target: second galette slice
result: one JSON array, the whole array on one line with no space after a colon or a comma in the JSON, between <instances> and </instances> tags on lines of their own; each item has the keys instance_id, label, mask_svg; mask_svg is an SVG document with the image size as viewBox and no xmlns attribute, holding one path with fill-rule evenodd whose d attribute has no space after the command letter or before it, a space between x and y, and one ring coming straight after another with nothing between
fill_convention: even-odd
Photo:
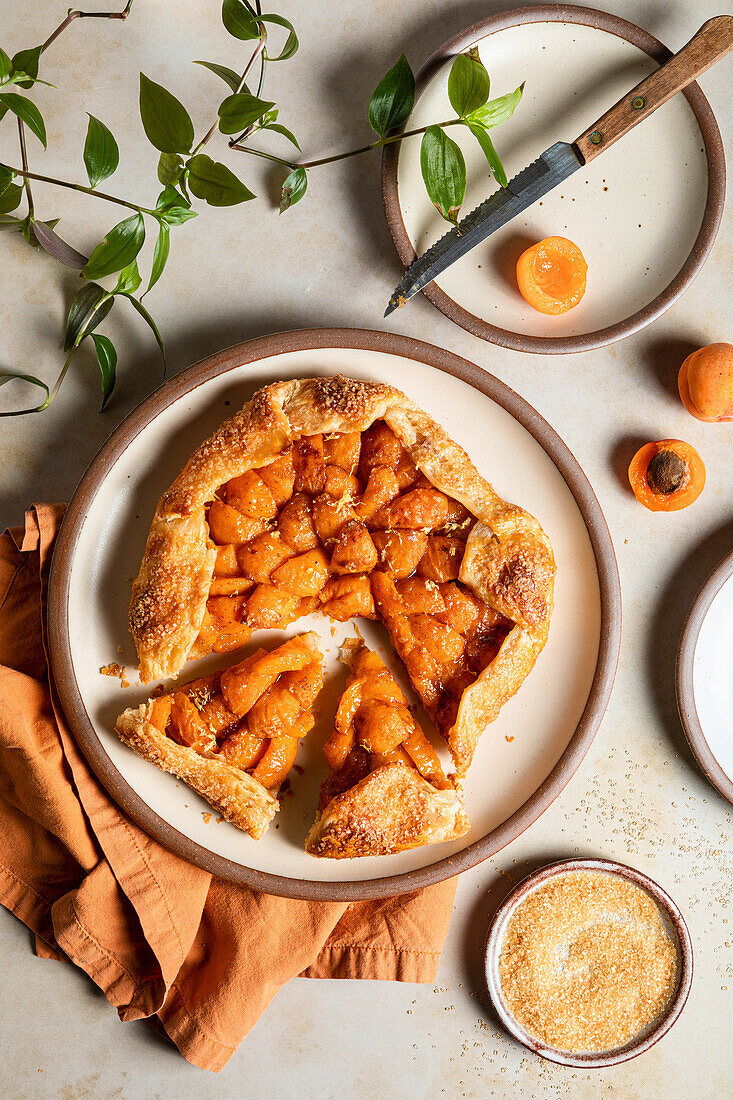
<instances>
[{"instance_id":1,"label":"second galette slice","mask_svg":"<svg viewBox=\"0 0 733 1100\"><path fill-rule=\"evenodd\" d=\"M332 774L323 783L317 819L306 841L306 850L317 857L340 858L384 855L461 837L470 825L455 787L445 775L438 756L410 712L403 693L380 657L361 643L354 642L346 656L352 668L337 711L334 731L323 749Z\"/></svg>"}]
</instances>

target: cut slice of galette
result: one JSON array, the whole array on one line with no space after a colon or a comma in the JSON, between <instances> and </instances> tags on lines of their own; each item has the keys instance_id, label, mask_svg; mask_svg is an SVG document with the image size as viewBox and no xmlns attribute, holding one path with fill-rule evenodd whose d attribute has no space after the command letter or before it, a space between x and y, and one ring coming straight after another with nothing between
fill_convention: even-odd
<instances>
[{"instance_id":1,"label":"cut slice of galette","mask_svg":"<svg viewBox=\"0 0 733 1100\"><path fill-rule=\"evenodd\" d=\"M198 448L157 507L131 603L130 620L144 681L175 674L190 657L238 649L258 629L283 628L313 610L342 622L357 617L382 620L428 712L449 745L460 775L467 769L481 732L523 683L547 639L552 608L555 566L550 543L537 521L524 510L503 500L438 424L397 389L381 383L338 377L283 381L266 387Z\"/></svg>"},{"instance_id":2,"label":"cut slice of galette","mask_svg":"<svg viewBox=\"0 0 733 1100\"><path fill-rule=\"evenodd\" d=\"M470 827L454 784L445 775L438 756L411 713L401 689L378 654L357 642L347 654L351 669L335 718L334 732L323 748L331 773L322 786L317 819L306 840L306 850L312 855L330 858L348 858L385 855L461 837Z\"/></svg>"},{"instance_id":3,"label":"cut slice of galette","mask_svg":"<svg viewBox=\"0 0 733 1100\"><path fill-rule=\"evenodd\" d=\"M219 672L192 681L122 713L115 724L119 738L142 757L183 780L231 822L259 840L278 809L277 792L295 762L299 742L314 726L313 704L323 684L322 658L314 632L293 637L274 650L258 649L246 659Z\"/></svg>"}]
</instances>

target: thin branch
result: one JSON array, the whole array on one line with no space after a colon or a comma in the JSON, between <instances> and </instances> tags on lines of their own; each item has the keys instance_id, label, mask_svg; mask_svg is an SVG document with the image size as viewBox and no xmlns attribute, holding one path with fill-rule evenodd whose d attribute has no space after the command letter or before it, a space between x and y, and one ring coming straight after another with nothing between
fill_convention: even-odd
<instances>
[{"instance_id":1,"label":"thin branch","mask_svg":"<svg viewBox=\"0 0 733 1100\"><path fill-rule=\"evenodd\" d=\"M246 145L231 144L231 148L248 153L248 154L275 162L290 169L294 169L299 165L264 151L256 149Z\"/></svg>"},{"instance_id":2,"label":"thin branch","mask_svg":"<svg viewBox=\"0 0 733 1100\"><path fill-rule=\"evenodd\" d=\"M432 124L377 140L361 147L327 157L307 162L296 163L287 161L251 147L240 144L241 138L232 139L229 143L231 148L275 161L291 168L301 167L307 169L338 161L383 147L423 133L433 125L444 127L461 124L463 120L459 119L452 119L436 124Z\"/></svg>"},{"instance_id":3,"label":"thin branch","mask_svg":"<svg viewBox=\"0 0 733 1100\"><path fill-rule=\"evenodd\" d=\"M453 119L441 123L431 124L374 141L361 147L339 154L307 162L301 162L298 166L307 169L338 161L398 142L406 138L422 134L434 124L441 128L462 123L462 119Z\"/></svg>"},{"instance_id":4,"label":"thin branch","mask_svg":"<svg viewBox=\"0 0 733 1100\"><path fill-rule=\"evenodd\" d=\"M30 179L78 191L133 210L137 212L155 216L156 212L152 210L86 186L31 172L25 169L6 166L12 172L26 180Z\"/></svg>"},{"instance_id":5,"label":"thin branch","mask_svg":"<svg viewBox=\"0 0 733 1100\"><path fill-rule=\"evenodd\" d=\"M257 57L263 54L267 39L266 31L263 25L260 25L262 35L258 42L257 46L248 62L237 86L232 94L234 95L240 93L246 82L246 79L253 64ZM191 155L194 156L204 147L218 129L219 121L218 117L202 139L194 149Z\"/></svg>"},{"instance_id":6,"label":"thin branch","mask_svg":"<svg viewBox=\"0 0 733 1100\"><path fill-rule=\"evenodd\" d=\"M49 37L44 43L41 48L42 54L73 21L80 18L97 18L125 20L129 14L132 6L133 0L129 0L123 10L114 12L87 12L76 10L70 10L63 21Z\"/></svg>"},{"instance_id":7,"label":"thin branch","mask_svg":"<svg viewBox=\"0 0 733 1100\"><path fill-rule=\"evenodd\" d=\"M48 396L42 405L38 407L38 411L44 411L52 402L57 394L72 361L78 350L81 342L77 341L70 351L54 384Z\"/></svg>"},{"instance_id":8,"label":"thin branch","mask_svg":"<svg viewBox=\"0 0 733 1100\"><path fill-rule=\"evenodd\" d=\"M24 125L22 120L17 118L20 148L23 168L24 172L28 173L28 165ZM26 175L24 179L24 186L26 193L28 208L28 215L31 219L34 214L34 205L29 176Z\"/></svg>"}]
</instances>

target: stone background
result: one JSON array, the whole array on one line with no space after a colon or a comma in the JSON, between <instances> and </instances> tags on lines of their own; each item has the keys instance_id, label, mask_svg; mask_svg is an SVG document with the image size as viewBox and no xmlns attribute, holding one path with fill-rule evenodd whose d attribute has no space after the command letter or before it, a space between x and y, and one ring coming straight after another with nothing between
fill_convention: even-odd
<instances>
[{"instance_id":1,"label":"stone background","mask_svg":"<svg viewBox=\"0 0 733 1100\"><path fill-rule=\"evenodd\" d=\"M378 157L356 159L313 174L308 198L285 218L273 213L269 176L255 160L231 154L234 168L264 197L228 212L211 210L173 237L171 270L149 301L169 344L170 374L227 345L277 329L331 325L382 327L443 345L492 371L526 397L562 435L590 477L608 519L618 555L624 596L623 648L613 700L592 749L564 793L527 833L490 861L463 876L436 988L396 984L294 981L282 991L219 1077L203 1076L141 1023L123 1026L96 988L72 968L35 959L25 927L0 912L4 996L0 1013L4 1094L15 1098L258 1097L429 1096L709 1098L731 1095L730 992L732 988L730 806L705 783L688 750L677 718L673 679L674 652L686 611L706 575L733 543L730 426L709 426L689 418L676 397L676 368L691 347L730 338L731 234L727 219L707 266L680 302L650 328L612 347L577 356L526 356L487 345L456 327L421 299L382 323L383 304L401 271L382 215ZM657 879L676 899L690 925L695 948L695 980L687 1007L673 1031L643 1057L607 1071L580 1072L545 1063L509 1039L489 1016L481 989L481 948L490 914L511 884L540 863L577 853L627 861ZM49 130L48 154L29 139L33 167L79 180L87 109L108 122L119 141L123 160L110 191L153 198L154 155L139 134L136 72L142 68L194 106L197 128L204 124L220 90L212 76L187 62L202 56L237 66L238 46L218 23L218 2L140 0L127 23L88 20L71 27L48 55L47 77L59 86L39 92ZM416 69L434 48L459 29L508 5L470 0L371 1L288 0L279 7L300 31L301 51L292 62L271 69L270 86L309 155L365 141L364 110L374 85L403 47ZM118 390L104 415L97 415L98 383L92 358L80 355L55 406L41 417L3 420L0 436L0 522L17 524L30 500L68 499L91 457L119 421L162 380L155 346L137 315L117 307L105 326L120 350ZM76 283L46 256L5 233L2 239L3 317L0 364L53 379L58 369L63 318ZM640 441L682 436L699 448L708 467L709 484L694 509L656 517L636 505L625 483L625 466ZM720 4L617 0L611 6L678 49ZM83 250L111 225L111 207L37 185L37 204L46 216L63 216L64 235ZM44 39L66 10L57 0L0 0L3 47L10 52ZM730 149L732 65L728 59L701 79ZM12 126L0 127L0 161L16 157Z\"/></svg>"}]
</instances>

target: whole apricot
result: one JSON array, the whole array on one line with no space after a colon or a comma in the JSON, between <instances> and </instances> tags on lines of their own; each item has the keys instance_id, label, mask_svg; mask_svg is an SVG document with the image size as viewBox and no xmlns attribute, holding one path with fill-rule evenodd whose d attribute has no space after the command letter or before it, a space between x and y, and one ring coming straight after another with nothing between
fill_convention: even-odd
<instances>
[{"instance_id":1,"label":"whole apricot","mask_svg":"<svg viewBox=\"0 0 733 1100\"><path fill-rule=\"evenodd\" d=\"M702 347L689 355L682 364L678 378L678 386L681 399L687 411L700 420L710 422L733 421L733 344L721 342Z\"/></svg>"}]
</instances>

